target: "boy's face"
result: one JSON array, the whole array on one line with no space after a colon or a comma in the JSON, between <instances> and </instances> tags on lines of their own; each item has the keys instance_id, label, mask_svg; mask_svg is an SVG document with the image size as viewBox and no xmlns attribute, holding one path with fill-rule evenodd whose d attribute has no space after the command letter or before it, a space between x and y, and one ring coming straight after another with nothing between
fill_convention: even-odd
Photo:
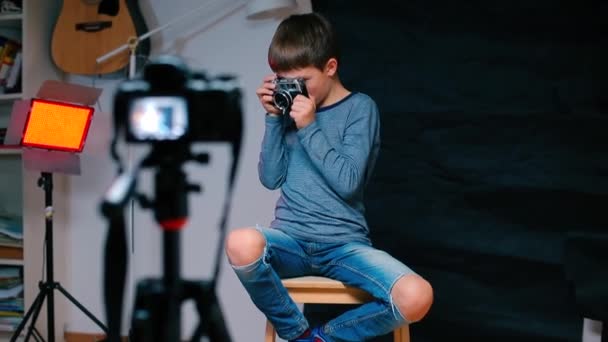
<instances>
[{"instance_id":1,"label":"boy's face","mask_svg":"<svg viewBox=\"0 0 608 342\"><path fill-rule=\"evenodd\" d=\"M323 71L313 66L309 66L303 68L295 69L287 71L277 72L277 77L290 78L300 78L304 79L308 93L311 96L315 99L317 107L323 107L328 94L330 92L333 81L332 77L335 73L331 67L325 67Z\"/></svg>"}]
</instances>

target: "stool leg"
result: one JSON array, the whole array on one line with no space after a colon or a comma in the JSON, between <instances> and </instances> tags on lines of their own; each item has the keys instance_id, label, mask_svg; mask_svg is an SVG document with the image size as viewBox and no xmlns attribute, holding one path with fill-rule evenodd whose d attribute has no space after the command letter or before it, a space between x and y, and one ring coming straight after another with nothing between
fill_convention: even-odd
<instances>
[{"instance_id":1,"label":"stool leg","mask_svg":"<svg viewBox=\"0 0 608 342\"><path fill-rule=\"evenodd\" d=\"M267 320L266 324L265 335L265 342L275 342L276 340L276 333L274 328L272 324Z\"/></svg>"},{"instance_id":2,"label":"stool leg","mask_svg":"<svg viewBox=\"0 0 608 342\"><path fill-rule=\"evenodd\" d=\"M404 325L394 330L394 342L410 342L409 325Z\"/></svg>"}]
</instances>

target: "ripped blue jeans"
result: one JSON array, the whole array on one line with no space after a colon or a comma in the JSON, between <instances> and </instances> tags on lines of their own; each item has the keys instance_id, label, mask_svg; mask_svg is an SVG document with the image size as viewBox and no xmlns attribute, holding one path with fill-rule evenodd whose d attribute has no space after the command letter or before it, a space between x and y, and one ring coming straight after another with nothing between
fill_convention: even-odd
<instances>
[{"instance_id":1,"label":"ripped blue jeans","mask_svg":"<svg viewBox=\"0 0 608 342\"><path fill-rule=\"evenodd\" d=\"M393 286L402 276L413 273L411 269L385 252L361 243L349 243L343 244L310 242L297 240L276 229L257 227L266 239L266 246L262 257L249 265L241 266L232 266L257 308L263 312L273 325L281 338L288 340L298 338L309 326L307 320L297 306L291 299L280 280L286 278L309 275L325 276L364 290L371 294L376 300L364 304L342 314L324 325L323 332L333 341L363 341L372 337L387 334L407 321L392 301L391 292Z\"/></svg>"}]
</instances>

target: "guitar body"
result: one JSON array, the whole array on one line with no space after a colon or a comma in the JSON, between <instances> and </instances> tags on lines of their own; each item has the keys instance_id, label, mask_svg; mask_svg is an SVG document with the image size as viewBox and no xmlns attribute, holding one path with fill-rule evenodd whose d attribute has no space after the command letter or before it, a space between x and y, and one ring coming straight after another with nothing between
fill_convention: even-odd
<instances>
[{"instance_id":1,"label":"guitar body","mask_svg":"<svg viewBox=\"0 0 608 342\"><path fill-rule=\"evenodd\" d=\"M121 69L129 64L129 49L124 51L99 64L95 61L100 57L127 43L130 38L135 38L139 36L138 28L145 28L145 24L135 22L133 18L141 18L141 14L137 13L132 16L134 10L139 10L132 4L127 5L126 0L63 0L63 6L54 28L51 46L53 60L58 68L68 73L91 75L111 73ZM149 45L144 50L149 50Z\"/></svg>"}]
</instances>

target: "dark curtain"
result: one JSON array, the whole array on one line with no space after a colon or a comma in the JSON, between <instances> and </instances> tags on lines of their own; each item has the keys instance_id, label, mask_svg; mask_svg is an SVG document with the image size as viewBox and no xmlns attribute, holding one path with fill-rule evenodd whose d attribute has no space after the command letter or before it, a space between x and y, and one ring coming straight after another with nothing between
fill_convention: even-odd
<instances>
[{"instance_id":1,"label":"dark curtain","mask_svg":"<svg viewBox=\"0 0 608 342\"><path fill-rule=\"evenodd\" d=\"M382 134L381 155L366 197L369 221L375 246L388 251L430 281L435 289L435 304L425 320L410 327L414 342L454 340L475 341L581 341L583 316L601 319L606 309L608 242L608 76L608 1L459 1L389 0L377 1L347 0L313 1L313 9L326 15L334 24L341 39L342 55L339 72L347 88L367 93L376 100L381 110ZM313 322L327 320L345 307L307 306L306 311ZM590 259L575 258L589 247L586 241L595 240ZM377 341L392 341L387 335Z\"/></svg>"}]
</instances>

